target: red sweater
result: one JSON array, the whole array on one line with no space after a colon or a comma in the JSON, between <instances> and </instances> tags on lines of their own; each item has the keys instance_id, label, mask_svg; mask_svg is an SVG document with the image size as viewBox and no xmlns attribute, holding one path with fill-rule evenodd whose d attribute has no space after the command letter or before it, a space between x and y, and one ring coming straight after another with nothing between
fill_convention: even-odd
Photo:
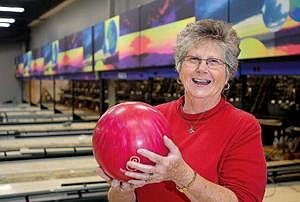
<instances>
[{"instance_id":1,"label":"red sweater","mask_svg":"<svg viewBox=\"0 0 300 202\"><path fill-rule=\"evenodd\" d=\"M209 111L202 113L201 119L195 127L195 132L191 135L187 133L187 129L191 126L182 118L179 111L183 101L183 96L177 100L157 106L157 109L163 113L170 123L172 131L172 139L179 148L185 161L200 175L210 181L228 188L234 192L240 201L246 202L251 201L262 201L265 189L266 181L266 166L261 138L261 131L260 126L255 117L246 112L235 108L222 98L219 104ZM184 194L177 191L173 182L168 181L160 183L152 184L147 185L136 190L137 198L138 202L177 202L190 201ZM199 118L199 114L183 114L192 122Z\"/></svg>"}]
</instances>

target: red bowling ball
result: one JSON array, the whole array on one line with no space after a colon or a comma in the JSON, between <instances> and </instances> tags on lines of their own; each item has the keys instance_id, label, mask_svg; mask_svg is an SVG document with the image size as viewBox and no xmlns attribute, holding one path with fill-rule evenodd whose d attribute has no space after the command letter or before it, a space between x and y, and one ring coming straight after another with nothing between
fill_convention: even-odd
<instances>
[{"instance_id":1,"label":"red bowling ball","mask_svg":"<svg viewBox=\"0 0 300 202\"><path fill-rule=\"evenodd\" d=\"M93 143L93 152L96 160L106 174L115 179L126 181L130 179L121 172L120 169L128 170L132 170L132 168L126 166L126 162L130 160L146 164L153 165L153 162L137 153L137 149L144 148L161 155L166 156L169 152L163 141L163 136L165 135L170 136L170 131L169 124L165 117L160 112L150 105L140 102L125 102L114 106L107 110L99 119L95 127L92 141Z\"/></svg>"}]
</instances>

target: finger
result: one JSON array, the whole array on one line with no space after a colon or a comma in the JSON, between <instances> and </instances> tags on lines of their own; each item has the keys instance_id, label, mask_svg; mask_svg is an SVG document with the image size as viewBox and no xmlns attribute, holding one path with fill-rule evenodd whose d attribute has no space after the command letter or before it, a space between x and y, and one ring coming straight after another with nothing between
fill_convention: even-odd
<instances>
[{"instance_id":1,"label":"finger","mask_svg":"<svg viewBox=\"0 0 300 202\"><path fill-rule=\"evenodd\" d=\"M131 184L136 188L141 187L145 185L147 182L143 180L138 180L132 179L127 182Z\"/></svg>"},{"instance_id":2,"label":"finger","mask_svg":"<svg viewBox=\"0 0 300 202\"><path fill-rule=\"evenodd\" d=\"M120 187L120 181L115 179L113 179L111 183L111 187L116 188Z\"/></svg>"},{"instance_id":3,"label":"finger","mask_svg":"<svg viewBox=\"0 0 300 202\"><path fill-rule=\"evenodd\" d=\"M128 183L124 183L123 181L122 185L122 189L126 191L131 191L135 189L136 187L132 184Z\"/></svg>"},{"instance_id":4,"label":"finger","mask_svg":"<svg viewBox=\"0 0 300 202\"><path fill-rule=\"evenodd\" d=\"M107 181L111 180L111 178L107 175L105 173L102 169L102 168L99 167L97 170L98 175L103 178Z\"/></svg>"},{"instance_id":5,"label":"finger","mask_svg":"<svg viewBox=\"0 0 300 202\"><path fill-rule=\"evenodd\" d=\"M156 163L157 163L161 162L164 157L160 155L150 151L146 149L139 149L138 148L137 153L143 156Z\"/></svg>"},{"instance_id":6,"label":"finger","mask_svg":"<svg viewBox=\"0 0 300 202\"><path fill-rule=\"evenodd\" d=\"M170 151L172 153L180 153L178 148L174 142L169 138L167 136L163 136L163 139L166 146Z\"/></svg>"},{"instance_id":7,"label":"finger","mask_svg":"<svg viewBox=\"0 0 300 202\"><path fill-rule=\"evenodd\" d=\"M155 167L150 165L147 165L131 161L128 161L127 164L127 166L133 169L141 171L145 173L151 173L155 172Z\"/></svg>"},{"instance_id":8,"label":"finger","mask_svg":"<svg viewBox=\"0 0 300 202\"><path fill-rule=\"evenodd\" d=\"M125 175L131 178L137 179L138 180L142 180L147 181L145 180L149 179L149 174L145 173L132 172L128 171L124 173Z\"/></svg>"}]
</instances>

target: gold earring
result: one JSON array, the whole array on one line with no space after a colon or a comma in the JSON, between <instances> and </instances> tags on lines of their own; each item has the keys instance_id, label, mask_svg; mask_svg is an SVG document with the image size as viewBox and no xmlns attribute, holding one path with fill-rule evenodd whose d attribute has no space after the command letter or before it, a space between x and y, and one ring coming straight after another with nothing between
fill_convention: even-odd
<instances>
[{"instance_id":1,"label":"gold earring","mask_svg":"<svg viewBox=\"0 0 300 202\"><path fill-rule=\"evenodd\" d=\"M230 86L230 84L228 83L226 83L223 90L225 91L229 90Z\"/></svg>"},{"instance_id":2,"label":"gold earring","mask_svg":"<svg viewBox=\"0 0 300 202\"><path fill-rule=\"evenodd\" d=\"M177 83L181 85L182 83L180 79L181 78L178 78L176 79Z\"/></svg>"}]
</instances>

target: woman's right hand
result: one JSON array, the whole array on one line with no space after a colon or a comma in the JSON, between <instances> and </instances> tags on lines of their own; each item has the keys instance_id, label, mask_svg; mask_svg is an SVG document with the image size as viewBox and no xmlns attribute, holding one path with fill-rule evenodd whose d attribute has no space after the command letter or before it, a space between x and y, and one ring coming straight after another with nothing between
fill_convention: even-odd
<instances>
[{"instance_id":1,"label":"woman's right hand","mask_svg":"<svg viewBox=\"0 0 300 202\"><path fill-rule=\"evenodd\" d=\"M110 178L109 176L105 174L105 173L101 167L100 168L99 166L98 171L99 176L106 180L110 187L108 194L108 197L109 201L115 202L119 201L134 202L136 201L136 199L134 191L137 187L131 184L119 181L120 180Z\"/></svg>"}]
</instances>

